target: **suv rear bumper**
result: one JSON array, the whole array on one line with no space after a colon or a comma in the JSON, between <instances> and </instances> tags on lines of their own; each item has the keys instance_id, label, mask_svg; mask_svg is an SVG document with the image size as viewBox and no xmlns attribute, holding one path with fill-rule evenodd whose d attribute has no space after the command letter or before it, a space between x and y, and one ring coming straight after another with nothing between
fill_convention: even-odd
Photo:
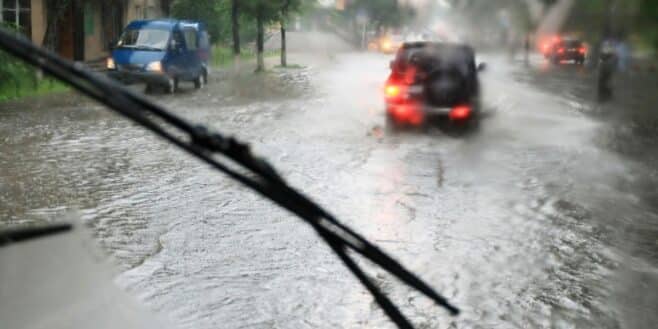
<instances>
[{"instance_id":1,"label":"suv rear bumper","mask_svg":"<svg viewBox=\"0 0 658 329\"><path fill-rule=\"evenodd\" d=\"M555 57L554 58L561 61L564 60L573 60L584 61L585 59L585 55L580 53L564 53L566 54L561 54L555 55Z\"/></svg>"}]
</instances>

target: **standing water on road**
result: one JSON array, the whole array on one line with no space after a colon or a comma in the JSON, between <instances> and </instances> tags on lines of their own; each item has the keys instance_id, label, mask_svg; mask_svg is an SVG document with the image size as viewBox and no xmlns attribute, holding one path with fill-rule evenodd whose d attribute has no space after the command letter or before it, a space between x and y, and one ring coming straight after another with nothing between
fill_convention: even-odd
<instances>
[{"instance_id":1,"label":"standing water on road","mask_svg":"<svg viewBox=\"0 0 658 329\"><path fill-rule=\"evenodd\" d=\"M421 277L461 309L461 315L453 317L373 264L363 261L367 273L419 328L653 328L658 321L658 218L655 131L637 142L637 123L623 115L597 115L604 111L623 111L623 102L603 106L592 101L592 90L583 88L591 73L562 67L547 74L542 57L523 67L495 52L477 53L477 62L487 62L487 71L481 74L482 118L476 129L460 135L436 128L387 131L383 90L391 55L353 51L335 36L291 32L289 61L300 65L288 69L276 68L254 76L252 62L211 71L207 85L197 91L184 84L175 95L152 94L149 98L187 119L250 142L255 152L270 160L284 177ZM56 222L72 214L79 216L99 244L116 261L118 285L179 328L390 328L394 326L368 293L307 224L141 128L74 93L0 103L0 228ZM311 39L322 51L305 52ZM643 106L655 106L650 99Z\"/></svg>"},{"instance_id":2,"label":"standing water on road","mask_svg":"<svg viewBox=\"0 0 658 329\"><path fill-rule=\"evenodd\" d=\"M596 140L604 126L587 118L564 99L514 81L505 62L491 59L491 70L484 80L489 114L476 135L455 139L438 133L376 136L367 133L383 120L378 92L386 57L375 55L347 54L326 62L299 57L308 68L284 73L274 72L253 82L273 92L285 80L294 88L308 91L302 96L282 97L277 101L245 101L237 94L222 95L232 82L220 81L204 90L161 100L178 113L196 122L204 122L253 142L258 152L273 160L284 176L320 201L443 291L463 308L463 315L452 320L375 270L371 273L415 321L431 327L528 325L539 328L565 322L600 328L641 327L629 321L651 321L654 297L636 293L655 284L656 262L630 255L623 240L634 217L657 216L632 189L644 172L642 166L598 146ZM117 281L156 310L187 328L214 328L217 324L294 327L390 326L363 291L310 230L286 214L139 129L90 103L72 106L65 100L49 108L20 103L2 111L2 225L53 220L75 208L124 271ZM627 302L645 310L645 318L628 317ZM347 81L341 77L349 71L353 78Z\"/></svg>"}]
</instances>

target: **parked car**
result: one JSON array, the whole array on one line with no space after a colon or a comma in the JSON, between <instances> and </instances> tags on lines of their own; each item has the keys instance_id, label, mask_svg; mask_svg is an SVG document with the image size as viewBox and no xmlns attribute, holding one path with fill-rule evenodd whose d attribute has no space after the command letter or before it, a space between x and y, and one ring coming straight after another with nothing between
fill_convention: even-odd
<instances>
[{"instance_id":1,"label":"parked car","mask_svg":"<svg viewBox=\"0 0 658 329\"><path fill-rule=\"evenodd\" d=\"M191 81L197 89L207 83L209 68L208 63L211 54L210 49L209 35L204 24L192 21L183 21L167 19L141 20L131 22L125 29L117 42L113 45L111 55L106 62L109 76L126 83L146 83L147 92L161 86L168 93L173 93L177 90L180 81Z\"/></svg>"}]
</instances>

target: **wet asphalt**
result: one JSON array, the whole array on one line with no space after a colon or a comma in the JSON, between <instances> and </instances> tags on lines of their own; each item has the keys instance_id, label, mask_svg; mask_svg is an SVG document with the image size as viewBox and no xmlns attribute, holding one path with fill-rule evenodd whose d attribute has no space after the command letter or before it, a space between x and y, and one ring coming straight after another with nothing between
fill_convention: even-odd
<instances>
[{"instance_id":1,"label":"wet asphalt","mask_svg":"<svg viewBox=\"0 0 658 329\"><path fill-rule=\"evenodd\" d=\"M485 116L476 132L457 137L437 129L391 133L385 132L382 87L390 58L384 55L357 53L291 56L304 67L286 70L274 69L263 75L252 75L250 69L214 71L209 85L198 92L185 83L180 94L149 96L180 115L250 142L256 152L270 159L284 177L422 277L462 309L462 315L454 318L365 261L368 272L419 328L653 328L658 320L658 220L655 134L651 122L652 98L628 106L637 99L622 93L612 104L596 104L591 87L592 73L571 66L547 67L537 58L530 67L495 56L484 56L489 68L482 76ZM183 328L386 328L393 327L367 293L309 227L287 213L118 116L72 93L0 106L0 227L52 221L74 211L90 227L102 248L114 258L120 270L116 282L147 305Z\"/></svg>"}]
</instances>

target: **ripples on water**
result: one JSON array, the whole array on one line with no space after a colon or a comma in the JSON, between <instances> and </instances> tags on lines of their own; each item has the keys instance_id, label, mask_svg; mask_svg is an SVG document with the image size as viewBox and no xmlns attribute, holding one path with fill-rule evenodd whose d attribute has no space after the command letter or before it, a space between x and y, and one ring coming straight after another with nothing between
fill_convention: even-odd
<instances>
[{"instance_id":1,"label":"ripples on water","mask_svg":"<svg viewBox=\"0 0 658 329\"><path fill-rule=\"evenodd\" d=\"M643 195L657 185L645 182L646 167L607 151L597 139L606 126L580 116L591 107L576 96L554 97L513 82L494 69L486 84L491 105L498 110L476 136L458 140L439 135L368 136L367 132L382 120L379 102L368 96L378 95L383 58L361 57L339 63L342 69L318 74L312 67L287 73L273 72L263 78L246 76L234 84L218 75L207 89L158 99L183 115L255 142L256 150L274 161L284 175L415 270L465 310L463 316L452 319L372 266L368 270L420 328L512 328L649 328L654 318L657 252L656 217ZM185 328L252 327L261 328L392 327L370 298L308 227L284 212L125 121L92 104L76 102L74 106L5 109L0 114L0 217L4 225L54 220L76 208L122 269L118 283ZM363 73L346 82L343 76L345 71ZM296 98L310 90L311 97Z\"/></svg>"}]
</instances>

